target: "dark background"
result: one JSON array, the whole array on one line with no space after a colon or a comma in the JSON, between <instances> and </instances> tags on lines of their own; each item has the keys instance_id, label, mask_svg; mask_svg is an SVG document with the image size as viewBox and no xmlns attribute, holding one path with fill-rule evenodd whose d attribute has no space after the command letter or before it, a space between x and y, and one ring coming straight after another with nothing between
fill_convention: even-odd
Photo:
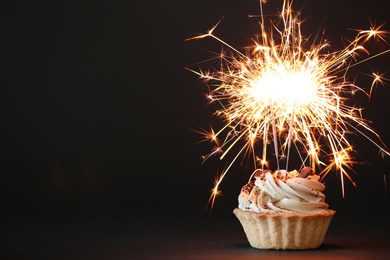
<instances>
[{"instance_id":1,"label":"dark background","mask_svg":"<svg viewBox=\"0 0 390 260\"><path fill-rule=\"evenodd\" d=\"M221 48L220 44L210 39L189 42L185 39L205 32L225 16L215 33L238 49L251 43L251 37L258 32L259 27L255 18L248 19L248 14L258 14L258 0L234 1L103 1L5 1L0 4L0 42L1 130L1 163L0 198L4 230L2 254L17 259L49 256L57 256L58 251L83 252L82 241L95 237L110 237L96 231L100 225L106 233L117 235L116 231L139 234L145 228L166 226L197 229L191 224L193 219L216 223L231 221L237 225L231 211L236 207L239 190L249 175L242 166L236 166L221 185L222 195L211 212L205 208L216 175L225 165L214 158L202 164L201 156L210 152L208 144L196 144L201 138L193 129L206 128L215 120L204 98L207 89L197 76L184 69L207 59ZM328 176L326 195L330 207L338 211L339 223L350 222L365 226L376 224L372 219L384 219L389 208L389 200L386 188L389 184L388 158L382 159L376 147L359 135L351 141L369 164L356 166L357 175L352 174L357 187L346 181L346 196L342 198L340 182L336 174ZM302 8L304 21L302 28L304 36L314 35L325 28L325 36L336 51L340 49L357 34L349 29L365 29L370 27L370 20L378 25L387 22L389 10L386 1L327 0L323 1L294 1L296 9ZM388 86L377 86L370 102L357 96L356 103L365 106L364 117L373 121L372 125L386 144L390 144ZM360 86L371 86L369 75L372 71L382 73L389 72L389 55L383 55L351 69L352 76L361 71L355 82ZM380 41L374 41L368 45L373 54L386 50L390 47ZM281 1L270 0L265 9L274 13L281 5ZM93 252L97 244L91 243L87 252ZM158 242L164 241L163 229L159 234ZM123 230L111 223L121 223ZM386 23L383 29L390 29Z\"/></svg>"}]
</instances>

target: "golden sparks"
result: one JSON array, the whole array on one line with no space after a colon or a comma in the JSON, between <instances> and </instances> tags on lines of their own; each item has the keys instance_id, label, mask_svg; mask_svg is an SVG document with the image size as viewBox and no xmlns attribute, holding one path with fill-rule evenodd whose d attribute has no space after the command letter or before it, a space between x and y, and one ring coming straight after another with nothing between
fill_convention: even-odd
<instances>
[{"instance_id":1,"label":"golden sparks","mask_svg":"<svg viewBox=\"0 0 390 260\"><path fill-rule=\"evenodd\" d=\"M222 160L228 153L233 153L232 159L216 180L210 199L211 207L220 193L219 186L234 163L240 156L253 158L255 168L270 167L272 158L274 169L289 169L293 154L298 156L298 164L292 167L310 166L324 176L334 169L340 172L341 180L344 186L344 175L354 184L348 170L353 171L352 165L358 162L352 159L354 150L348 139L349 134L359 134L371 142L382 154L390 155L385 146L380 140L379 136L368 124L362 116L362 108L351 105L352 97L356 92L361 92L370 97L374 84L381 83L385 80L382 74L373 73L373 82L369 92L347 80L347 73L351 67L369 59L358 61L359 54L369 54L363 45L372 39L385 41L388 32L382 29L384 24L376 27L371 23L370 29L358 31L356 37L345 47L338 51L330 51L330 46L323 38L310 43L301 34L301 22L299 12L294 12L291 0L284 0L282 10L276 21L266 21L263 12L264 1L260 1L260 36L254 43L250 51L241 52L215 35L215 31L221 20L205 34L187 39L194 40L210 37L219 42L231 52L225 51L218 56L220 67L206 71L189 69L205 80L210 89L209 101L221 105L216 114L225 124L219 129L204 133L218 147L205 157L218 154Z\"/></svg>"}]
</instances>

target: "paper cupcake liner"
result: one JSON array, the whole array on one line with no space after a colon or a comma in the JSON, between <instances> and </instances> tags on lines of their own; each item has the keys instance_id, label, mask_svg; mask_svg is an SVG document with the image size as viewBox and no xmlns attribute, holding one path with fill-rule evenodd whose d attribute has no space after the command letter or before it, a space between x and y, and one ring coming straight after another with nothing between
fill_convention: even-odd
<instances>
[{"instance_id":1,"label":"paper cupcake liner","mask_svg":"<svg viewBox=\"0 0 390 260\"><path fill-rule=\"evenodd\" d=\"M252 247L260 249L281 249L286 250L309 249L313 249L318 247L322 244L332 218L335 213L332 209L323 214L275 214L257 213L243 210L236 208L233 212L239 220L243 228L249 242Z\"/></svg>"}]
</instances>

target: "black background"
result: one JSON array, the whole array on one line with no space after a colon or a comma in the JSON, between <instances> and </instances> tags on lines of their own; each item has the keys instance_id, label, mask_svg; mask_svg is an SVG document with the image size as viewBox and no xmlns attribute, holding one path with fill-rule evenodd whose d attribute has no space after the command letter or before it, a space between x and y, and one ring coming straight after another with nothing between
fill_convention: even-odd
<instances>
[{"instance_id":1,"label":"black background","mask_svg":"<svg viewBox=\"0 0 390 260\"><path fill-rule=\"evenodd\" d=\"M248 18L248 14L258 14L258 2L254 0L236 1L102 1L8 1L0 3L0 42L1 130L1 178L0 183L2 215L5 232L2 254L16 259L46 256L45 249L53 258L66 247L56 245L55 238L63 244L70 237L81 243L83 235L75 232L70 235L48 230L84 230L84 237L89 237L94 226L79 229L86 223L106 223L106 233L114 229L109 223L126 223L128 233L132 233L135 226L140 233L146 222L159 226L170 225L188 227L192 224L174 221L186 219L211 219L219 223L233 219L232 210L237 204L237 196L241 187L248 177L245 167L236 166L221 185L222 195L211 212L205 208L216 173L226 166L214 157L202 165L201 156L209 152L210 146L196 143L201 139L192 129L206 128L215 120L203 96L208 91L197 75L184 69L209 58L212 52L218 52L222 46L211 39L196 41L184 41L189 37L204 33L225 16L215 33L233 46L240 48L251 43L251 37L258 32L259 27L255 18ZM369 164L356 166L357 175L352 174L357 187L346 181L345 195L342 199L340 182L336 175L327 177L327 202L337 211L340 218L360 225L362 220L383 218L390 206L386 187L389 183L388 157L382 160L376 147L360 136L352 137L352 142L362 156ZM370 27L370 20L378 25L388 21L388 8L385 1L295 1L294 5L303 12L303 35L314 35L325 28L325 35L335 50L341 49L357 33L348 29L365 29ZM370 102L357 96L356 103L365 106L364 117L373 121L372 125L385 143L390 144L388 86L377 86ZM370 78L364 74L389 72L389 55L383 55L351 69L361 71L355 82L360 86L370 86ZM381 41L373 41L368 46L374 54L390 48ZM280 1L270 0L266 7L275 12L281 5ZM91 244L88 252L95 250L96 244ZM72 251L74 244L70 244L66 251ZM77 253L83 252L83 247L79 245ZM107 237L96 232L97 237Z\"/></svg>"}]
</instances>

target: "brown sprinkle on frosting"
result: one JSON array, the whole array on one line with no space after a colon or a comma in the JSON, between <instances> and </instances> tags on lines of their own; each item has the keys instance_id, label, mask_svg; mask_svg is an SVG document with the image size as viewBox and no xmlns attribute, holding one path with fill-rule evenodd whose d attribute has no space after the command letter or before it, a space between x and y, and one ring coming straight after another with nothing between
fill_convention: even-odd
<instances>
[{"instance_id":1,"label":"brown sprinkle on frosting","mask_svg":"<svg viewBox=\"0 0 390 260\"><path fill-rule=\"evenodd\" d=\"M306 167L308 166L304 167L299 173L299 176L298 177L302 178L306 178L311 175L315 175L315 174L314 170L310 167Z\"/></svg>"},{"instance_id":2,"label":"brown sprinkle on frosting","mask_svg":"<svg viewBox=\"0 0 390 260\"><path fill-rule=\"evenodd\" d=\"M268 172L272 173L272 171L271 170L267 170L257 169L254 173L254 177L257 178L255 177L262 179L260 180L264 180L265 178L266 173Z\"/></svg>"},{"instance_id":3,"label":"brown sprinkle on frosting","mask_svg":"<svg viewBox=\"0 0 390 260\"><path fill-rule=\"evenodd\" d=\"M241 191L244 193L250 194L250 193L254 187L255 185L253 181L250 182L243 186Z\"/></svg>"}]
</instances>

